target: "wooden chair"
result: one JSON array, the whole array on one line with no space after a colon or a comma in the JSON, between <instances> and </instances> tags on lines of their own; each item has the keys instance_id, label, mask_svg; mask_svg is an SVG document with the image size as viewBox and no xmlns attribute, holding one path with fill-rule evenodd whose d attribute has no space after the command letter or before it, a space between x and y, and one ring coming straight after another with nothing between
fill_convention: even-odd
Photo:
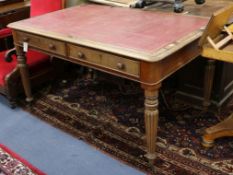
<instances>
[{"instance_id":1,"label":"wooden chair","mask_svg":"<svg viewBox=\"0 0 233 175\"><path fill-rule=\"evenodd\" d=\"M229 20L233 13L233 5L231 5L218 11L213 14L200 40L199 44L202 48L202 56L208 58L209 58L206 68L204 87L204 102L203 104L206 110L210 104L210 97L213 84L214 73L215 67L215 60L223 61L233 63L233 38L232 34L233 30L233 24L229 25ZM203 146L208 147L213 146L214 140L221 137L233 136L233 113L228 118L221 122L205 130L205 134L203 136Z\"/></svg>"},{"instance_id":2,"label":"wooden chair","mask_svg":"<svg viewBox=\"0 0 233 175\"><path fill-rule=\"evenodd\" d=\"M0 93L7 97L12 107L14 107L16 103L16 96L22 89L20 78L19 70L17 66L17 62L15 49L11 50L8 50L0 52ZM33 85L39 84L48 79L51 75L52 68L50 56L46 55L46 54L35 51L29 49L27 53L26 53L30 76ZM65 0L31 0L31 6L30 17L32 17L62 9L65 5ZM8 37L11 33L10 29L5 29L5 34L2 29L3 36Z\"/></svg>"}]
</instances>

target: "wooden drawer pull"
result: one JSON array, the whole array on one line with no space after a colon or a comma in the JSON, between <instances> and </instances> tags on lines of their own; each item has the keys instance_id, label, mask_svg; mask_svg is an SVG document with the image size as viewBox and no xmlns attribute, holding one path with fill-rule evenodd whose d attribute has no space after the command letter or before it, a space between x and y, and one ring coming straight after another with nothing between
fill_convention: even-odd
<instances>
[{"instance_id":1,"label":"wooden drawer pull","mask_svg":"<svg viewBox=\"0 0 233 175\"><path fill-rule=\"evenodd\" d=\"M23 37L23 42L29 42L29 38L27 37Z\"/></svg>"},{"instance_id":2,"label":"wooden drawer pull","mask_svg":"<svg viewBox=\"0 0 233 175\"><path fill-rule=\"evenodd\" d=\"M80 59L84 59L85 57L85 56L82 52L78 52L78 56Z\"/></svg>"},{"instance_id":3,"label":"wooden drawer pull","mask_svg":"<svg viewBox=\"0 0 233 175\"><path fill-rule=\"evenodd\" d=\"M120 70L124 70L125 69L125 65L122 63L117 63L117 68Z\"/></svg>"},{"instance_id":4,"label":"wooden drawer pull","mask_svg":"<svg viewBox=\"0 0 233 175\"><path fill-rule=\"evenodd\" d=\"M55 45L51 44L49 44L49 49L52 50L56 50L56 49Z\"/></svg>"}]
</instances>

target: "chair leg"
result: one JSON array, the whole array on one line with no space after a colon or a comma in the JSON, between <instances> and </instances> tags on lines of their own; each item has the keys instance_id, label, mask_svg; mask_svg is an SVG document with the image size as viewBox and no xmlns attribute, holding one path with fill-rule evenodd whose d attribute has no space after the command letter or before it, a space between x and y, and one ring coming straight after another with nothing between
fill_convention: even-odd
<instances>
[{"instance_id":1,"label":"chair leg","mask_svg":"<svg viewBox=\"0 0 233 175\"><path fill-rule=\"evenodd\" d=\"M11 109L15 109L17 105L16 100L14 99L9 99L9 102Z\"/></svg>"},{"instance_id":2,"label":"chair leg","mask_svg":"<svg viewBox=\"0 0 233 175\"><path fill-rule=\"evenodd\" d=\"M12 109L16 108L17 105L16 100L18 93L20 88L18 84L19 80L20 80L19 73L18 69L15 69L5 77L5 88L4 93L6 96L9 102L9 104Z\"/></svg>"},{"instance_id":3,"label":"chair leg","mask_svg":"<svg viewBox=\"0 0 233 175\"><path fill-rule=\"evenodd\" d=\"M8 89L6 97L7 97L11 110L12 109L16 108L17 104L16 102L16 98L11 94L10 93L9 89Z\"/></svg>"}]
</instances>

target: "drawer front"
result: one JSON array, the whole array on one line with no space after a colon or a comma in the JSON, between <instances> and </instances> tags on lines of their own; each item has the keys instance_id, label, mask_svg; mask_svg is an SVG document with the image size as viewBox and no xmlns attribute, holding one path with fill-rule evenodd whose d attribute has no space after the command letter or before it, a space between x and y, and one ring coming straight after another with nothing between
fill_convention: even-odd
<instances>
[{"instance_id":1,"label":"drawer front","mask_svg":"<svg viewBox=\"0 0 233 175\"><path fill-rule=\"evenodd\" d=\"M68 45L69 55L70 58L78 60L84 62L104 68L113 70L118 72L136 77L139 77L140 68L140 64L139 61L136 61L125 58L115 55L87 48L73 45Z\"/></svg>"},{"instance_id":2,"label":"drawer front","mask_svg":"<svg viewBox=\"0 0 233 175\"><path fill-rule=\"evenodd\" d=\"M65 56L66 54L65 44L62 42L56 40L50 39L43 37L35 35L22 32L16 32L16 39L19 44L23 44L21 43L26 42L29 44L29 47L39 48L41 50L47 51L51 53L53 53L59 55Z\"/></svg>"}]
</instances>

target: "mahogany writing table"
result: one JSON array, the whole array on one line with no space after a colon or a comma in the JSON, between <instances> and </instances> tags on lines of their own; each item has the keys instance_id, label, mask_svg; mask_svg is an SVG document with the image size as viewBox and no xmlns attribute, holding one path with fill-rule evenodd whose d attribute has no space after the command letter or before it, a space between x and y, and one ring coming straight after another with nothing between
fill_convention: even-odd
<instances>
[{"instance_id":1,"label":"mahogany writing table","mask_svg":"<svg viewBox=\"0 0 233 175\"><path fill-rule=\"evenodd\" d=\"M208 20L203 18L179 15L171 13L151 12L124 8L95 5L81 5L83 6L74 7L33 18L10 24L9 27L13 29L14 42L17 50L18 59L18 63L26 95L29 102L33 100L31 92L25 55L23 51L23 45L28 45L29 48L38 50L71 62L86 66L106 72L113 75L126 78L140 83L145 92L145 121L147 148L147 153L146 157L150 160L155 159L155 146L156 142L159 112L158 109L158 92L162 81L171 74L192 60L201 53L198 47L198 40L202 33L201 28L207 24Z\"/></svg>"}]
</instances>

